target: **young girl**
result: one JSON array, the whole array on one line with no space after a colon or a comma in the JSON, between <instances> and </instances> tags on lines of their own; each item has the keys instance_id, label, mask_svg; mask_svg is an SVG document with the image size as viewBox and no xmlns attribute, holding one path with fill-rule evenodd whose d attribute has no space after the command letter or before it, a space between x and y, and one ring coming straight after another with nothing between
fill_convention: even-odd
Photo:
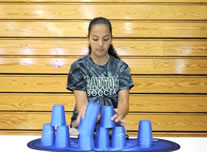
<instances>
[{"instance_id":1,"label":"young girl","mask_svg":"<svg viewBox=\"0 0 207 152\"><path fill-rule=\"evenodd\" d=\"M84 117L88 101L92 100L102 106L107 105L113 106L115 111L115 115L111 119L118 123L124 123L123 118L128 114L129 108L129 91L133 86L133 82L130 73L128 65L119 58L117 54L112 45L112 27L110 21L107 19L102 17L98 17L91 20L88 30L89 53L88 55L74 62L71 66L68 77L67 85L67 89L72 90L75 96L76 104L74 110L73 115L71 119L71 128L78 127L80 119Z\"/></svg>"}]
</instances>

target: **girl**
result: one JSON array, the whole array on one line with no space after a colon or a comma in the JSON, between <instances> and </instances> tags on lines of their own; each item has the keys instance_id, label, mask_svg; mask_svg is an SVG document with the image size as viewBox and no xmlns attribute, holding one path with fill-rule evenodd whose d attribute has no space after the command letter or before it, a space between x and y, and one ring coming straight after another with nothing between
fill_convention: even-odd
<instances>
[{"instance_id":1,"label":"girl","mask_svg":"<svg viewBox=\"0 0 207 152\"><path fill-rule=\"evenodd\" d=\"M68 75L67 88L73 92L75 96L76 104L71 121L71 128L78 127L80 119L84 117L88 101L92 100L96 102L102 106L107 105L113 106L115 111L115 115L111 119L118 123L124 123L123 118L128 114L129 108L129 91L134 85L131 77L128 65L119 58L116 52L113 47L112 42L112 28L111 24L109 20L103 17L99 17L92 19L89 25L88 32L89 54L86 56L76 61L72 64Z\"/></svg>"}]
</instances>

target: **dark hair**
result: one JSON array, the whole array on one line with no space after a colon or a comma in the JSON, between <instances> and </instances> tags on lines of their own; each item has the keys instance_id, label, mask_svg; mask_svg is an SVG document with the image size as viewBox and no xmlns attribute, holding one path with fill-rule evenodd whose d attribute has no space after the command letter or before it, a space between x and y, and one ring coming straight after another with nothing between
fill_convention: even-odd
<instances>
[{"instance_id":1,"label":"dark hair","mask_svg":"<svg viewBox=\"0 0 207 152\"><path fill-rule=\"evenodd\" d=\"M90 37L90 33L93 26L97 24L103 24L107 25L112 36L112 27L111 22L107 19L103 17L97 17L93 19L92 19L90 23L89 22L88 33L88 38ZM112 44L111 44L108 50L109 55L114 56L116 58L120 59ZM89 50L89 54L91 54L91 47L90 45L88 46Z\"/></svg>"}]
</instances>

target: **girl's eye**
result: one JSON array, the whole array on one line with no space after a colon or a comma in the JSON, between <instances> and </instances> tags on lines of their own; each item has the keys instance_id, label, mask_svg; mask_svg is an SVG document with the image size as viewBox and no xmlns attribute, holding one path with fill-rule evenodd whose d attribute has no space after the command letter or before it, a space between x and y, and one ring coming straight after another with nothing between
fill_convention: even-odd
<instances>
[{"instance_id":1,"label":"girl's eye","mask_svg":"<svg viewBox=\"0 0 207 152\"><path fill-rule=\"evenodd\" d=\"M93 39L94 41L98 41L98 39Z\"/></svg>"},{"instance_id":2,"label":"girl's eye","mask_svg":"<svg viewBox=\"0 0 207 152\"><path fill-rule=\"evenodd\" d=\"M106 38L108 39L104 39L104 41L108 41L110 39Z\"/></svg>"}]
</instances>

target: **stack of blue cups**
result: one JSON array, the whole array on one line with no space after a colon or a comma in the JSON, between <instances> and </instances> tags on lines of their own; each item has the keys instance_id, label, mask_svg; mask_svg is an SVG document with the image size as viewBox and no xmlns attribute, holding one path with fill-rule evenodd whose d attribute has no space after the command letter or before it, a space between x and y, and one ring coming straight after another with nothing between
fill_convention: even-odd
<instances>
[{"instance_id":1,"label":"stack of blue cups","mask_svg":"<svg viewBox=\"0 0 207 152\"><path fill-rule=\"evenodd\" d=\"M111 118L114 114L114 107L112 106L103 106L101 112L100 125L97 127L96 134L95 142L94 143L93 133L95 129L98 116L100 108L100 105L92 101L91 100L88 104L85 115L84 119L81 120L78 130L79 130L79 146L80 150L87 151L94 150L96 147L96 149L106 151L111 149L112 148L116 150L121 150L125 147L126 143L125 138L125 129L122 125L117 126L113 120L111 120ZM111 128L112 130L112 140L110 143L109 133L109 129Z\"/></svg>"},{"instance_id":2,"label":"stack of blue cups","mask_svg":"<svg viewBox=\"0 0 207 152\"><path fill-rule=\"evenodd\" d=\"M110 149L110 147L115 150L120 150L124 148L126 144L125 137L125 131L124 127L120 125L116 126L115 122L112 120L111 119L111 118L114 114L114 107L112 106L103 106L102 109L101 114L100 125L97 130L96 141L96 148L99 149L106 151L106 150ZM109 129L112 129L112 138L110 143L109 134Z\"/></svg>"},{"instance_id":3,"label":"stack of blue cups","mask_svg":"<svg viewBox=\"0 0 207 152\"><path fill-rule=\"evenodd\" d=\"M108 150L110 146L109 132L109 128L113 128L115 126L115 122L111 120L111 118L114 114L114 111L113 106L103 106L101 111L100 126L98 126L96 134L96 138L95 142L96 144L96 148L103 150Z\"/></svg>"},{"instance_id":4,"label":"stack of blue cups","mask_svg":"<svg viewBox=\"0 0 207 152\"><path fill-rule=\"evenodd\" d=\"M100 108L100 105L92 101L90 101L87 106L86 112L84 118L85 119L81 119L80 124L78 129L79 133L79 148L82 150L87 151L94 150L95 147L93 135L95 129L96 123L98 116Z\"/></svg>"},{"instance_id":5,"label":"stack of blue cups","mask_svg":"<svg viewBox=\"0 0 207 152\"><path fill-rule=\"evenodd\" d=\"M62 148L68 147L70 144L69 128L67 124L66 126L65 116L65 112L64 107L63 105L54 105L52 110L51 123L49 124L44 124L42 132L41 144L44 146L51 146L55 145L55 147ZM55 136L55 128L57 129L56 134Z\"/></svg>"}]
</instances>

